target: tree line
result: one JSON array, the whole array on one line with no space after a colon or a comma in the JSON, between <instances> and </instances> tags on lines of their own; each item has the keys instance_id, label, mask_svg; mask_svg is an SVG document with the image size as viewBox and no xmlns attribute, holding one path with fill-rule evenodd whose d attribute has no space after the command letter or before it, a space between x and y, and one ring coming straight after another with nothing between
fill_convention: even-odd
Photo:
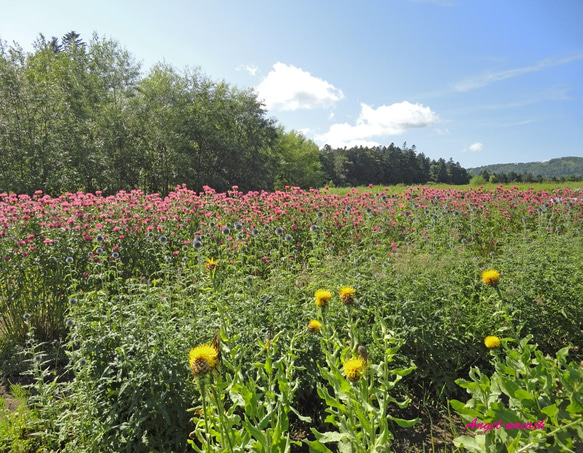
<instances>
[{"instance_id":1,"label":"tree line","mask_svg":"<svg viewBox=\"0 0 583 453\"><path fill-rule=\"evenodd\" d=\"M38 190L51 194L80 191L112 193L122 190L136 189L164 194L180 183L198 191L206 184L222 192L237 184L241 190L271 190L286 186L319 187L329 181L338 186L374 184L423 183L430 181L462 184L468 181L467 172L456 163L442 159L433 161L405 145L401 148L395 146L368 148L333 149L327 146L320 150L317 145L297 131L287 131L270 117L252 89L242 90L223 81L214 81L197 69L177 70L168 64L157 64L144 74L135 59L117 41L101 38L95 34L87 43L74 31L60 38L39 36L30 52L25 52L18 44L10 45L0 39L0 192L31 193Z\"/></svg>"},{"instance_id":2,"label":"tree line","mask_svg":"<svg viewBox=\"0 0 583 453\"><path fill-rule=\"evenodd\" d=\"M350 148L334 149L327 145L321 150L320 159L325 179L337 186L360 186L370 184L388 185L403 184L424 184L428 182L452 184L467 184L470 178L468 172L456 162L451 159L447 161L442 158L435 160L428 158L422 153L417 154L415 145L408 147L406 141L401 148L392 144L388 146L366 147L359 146Z\"/></svg>"}]
</instances>

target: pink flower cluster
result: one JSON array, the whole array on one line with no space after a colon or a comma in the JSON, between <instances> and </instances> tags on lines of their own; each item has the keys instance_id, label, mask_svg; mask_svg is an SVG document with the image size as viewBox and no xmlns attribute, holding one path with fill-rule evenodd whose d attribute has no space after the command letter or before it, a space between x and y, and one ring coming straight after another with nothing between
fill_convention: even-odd
<instances>
[{"instance_id":1,"label":"pink flower cluster","mask_svg":"<svg viewBox=\"0 0 583 453\"><path fill-rule=\"evenodd\" d=\"M350 191L344 196L332 194L327 190L305 190L295 187L273 192L240 192L236 186L226 193L219 193L207 186L200 194L180 185L166 197L155 194L147 195L137 190L105 196L101 193L69 193L53 198L39 191L32 196L0 193L0 237L10 237L14 242L9 244L10 254L3 254L4 261L17 253L26 256L42 246L52 246L68 235L74 235L85 241L92 241L99 235L111 243L120 244L130 238L149 233L168 236L176 244L183 244L197 235L218 236L217 231L229 232L221 241L232 243L234 249L246 243L255 231L271 231L278 227L297 244L300 235L318 228L333 247L340 238L357 243L367 237L388 239L394 249L398 240L412 234L430 241L433 233L431 219L438 216L451 218L451 236L462 241L471 241L488 234L498 236L509 230L520 231L525 221L537 222L542 219L560 219L574 225L580 224L583 214L583 192L566 189L551 192L499 187L489 191L480 188L468 190L412 187L397 195L387 188L381 193ZM456 219L475 223L470 233ZM552 231L555 225L549 222L545 227ZM237 235L233 229L233 222L237 222ZM5 251L0 243L0 254Z\"/></svg>"}]
</instances>

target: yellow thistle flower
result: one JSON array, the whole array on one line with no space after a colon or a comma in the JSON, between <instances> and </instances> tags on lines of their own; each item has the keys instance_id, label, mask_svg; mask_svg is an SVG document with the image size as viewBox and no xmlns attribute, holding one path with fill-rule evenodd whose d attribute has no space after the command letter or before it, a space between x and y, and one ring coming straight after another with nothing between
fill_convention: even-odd
<instances>
[{"instance_id":1,"label":"yellow thistle flower","mask_svg":"<svg viewBox=\"0 0 583 453\"><path fill-rule=\"evenodd\" d=\"M353 303L356 290L354 288L346 286L341 288L339 294L339 296L344 305L350 305Z\"/></svg>"},{"instance_id":2,"label":"yellow thistle flower","mask_svg":"<svg viewBox=\"0 0 583 453\"><path fill-rule=\"evenodd\" d=\"M191 370L194 376L202 376L215 369L219 366L220 360L220 353L217 348L209 344L205 344L192 349L189 353L189 362Z\"/></svg>"},{"instance_id":3,"label":"yellow thistle flower","mask_svg":"<svg viewBox=\"0 0 583 453\"><path fill-rule=\"evenodd\" d=\"M218 266L218 261L213 258L210 258L206 260L205 266L208 271L212 271L216 269Z\"/></svg>"},{"instance_id":4,"label":"yellow thistle flower","mask_svg":"<svg viewBox=\"0 0 583 453\"><path fill-rule=\"evenodd\" d=\"M359 357L357 358L353 358L348 360L344 363L343 368L345 374L349 381L353 382L357 382L360 378L365 368L365 362L363 358Z\"/></svg>"},{"instance_id":5,"label":"yellow thistle flower","mask_svg":"<svg viewBox=\"0 0 583 453\"><path fill-rule=\"evenodd\" d=\"M500 276L499 272L495 270L487 270L482 272L481 276L482 280L482 282L488 286L493 287L497 287Z\"/></svg>"},{"instance_id":6,"label":"yellow thistle flower","mask_svg":"<svg viewBox=\"0 0 583 453\"><path fill-rule=\"evenodd\" d=\"M331 298L332 298L332 294L329 291L320 289L315 292L316 305L320 307L324 307L328 305Z\"/></svg>"},{"instance_id":7,"label":"yellow thistle flower","mask_svg":"<svg viewBox=\"0 0 583 453\"><path fill-rule=\"evenodd\" d=\"M317 333L321 330L322 326L322 323L317 320L311 320L308 325L308 330L313 333Z\"/></svg>"},{"instance_id":8,"label":"yellow thistle flower","mask_svg":"<svg viewBox=\"0 0 583 453\"><path fill-rule=\"evenodd\" d=\"M491 349L495 349L499 347L500 345L500 339L496 336L488 336L484 339L484 343L487 348Z\"/></svg>"}]
</instances>

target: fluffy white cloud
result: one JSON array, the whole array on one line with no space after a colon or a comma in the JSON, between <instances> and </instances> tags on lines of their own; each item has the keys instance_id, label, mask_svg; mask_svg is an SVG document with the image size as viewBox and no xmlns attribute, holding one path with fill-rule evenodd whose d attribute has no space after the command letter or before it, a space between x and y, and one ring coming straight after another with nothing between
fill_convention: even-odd
<instances>
[{"instance_id":1,"label":"fluffy white cloud","mask_svg":"<svg viewBox=\"0 0 583 453\"><path fill-rule=\"evenodd\" d=\"M265 79L256 87L259 99L263 100L268 109L282 110L292 110L322 108L330 107L344 97L343 92L324 80L313 76L308 72L290 65L279 62L273 65L273 70L269 72Z\"/></svg>"},{"instance_id":2,"label":"fluffy white cloud","mask_svg":"<svg viewBox=\"0 0 583 453\"><path fill-rule=\"evenodd\" d=\"M471 145L463 150L463 151L467 151L476 152L481 151L483 148L483 144L479 142L478 142L471 144Z\"/></svg>"},{"instance_id":3,"label":"fluffy white cloud","mask_svg":"<svg viewBox=\"0 0 583 453\"><path fill-rule=\"evenodd\" d=\"M412 128L421 128L426 127L439 121L438 117L431 109L420 104L413 104L407 101L388 105L382 105L376 109L366 104L361 104L361 112L354 126L348 123L334 124L330 127L329 131L315 138L319 142L335 147L353 146L357 145L368 146L375 146L380 144L374 140L401 134Z\"/></svg>"}]
</instances>

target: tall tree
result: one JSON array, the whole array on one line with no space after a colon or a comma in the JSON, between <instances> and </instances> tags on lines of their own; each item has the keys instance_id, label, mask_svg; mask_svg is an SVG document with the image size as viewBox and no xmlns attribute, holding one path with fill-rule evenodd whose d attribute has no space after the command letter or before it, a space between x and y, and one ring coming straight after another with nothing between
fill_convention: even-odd
<instances>
[{"instance_id":1,"label":"tall tree","mask_svg":"<svg viewBox=\"0 0 583 453\"><path fill-rule=\"evenodd\" d=\"M310 140L306 139L302 133L295 131L286 132L280 127L277 141L274 147L274 152L278 158L277 171L275 183L275 188L281 189L286 186L298 186L304 188L315 188L320 187L323 183L323 175L319 158L319 149L317 145Z\"/></svg>"}]
</instances>

